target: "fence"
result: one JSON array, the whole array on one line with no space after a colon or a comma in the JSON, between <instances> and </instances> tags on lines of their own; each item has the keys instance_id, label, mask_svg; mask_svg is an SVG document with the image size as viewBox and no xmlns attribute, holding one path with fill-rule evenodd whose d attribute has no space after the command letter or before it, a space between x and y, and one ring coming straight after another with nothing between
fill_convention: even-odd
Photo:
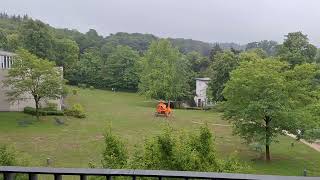
<instances>
[{"instance_id":1,"label":"fence","mask_svg":"<svg viewBox=\"0 0 320 180\"><path fill-rule=\"evenodd\" d=\"M199 179L222 180L320 180L320 177L286 176L259 175L245 174L225 173L203 172L181 171L150 170L138 170L98 169L72 168L53 168L31 167L2 166L0 166L0 174L3 174L4 180L14 180L16 174L28 174L29 180L37 180L39 175L45 174L54 176L54 180L62 180L62 175L70 175L79 176L79 180L86 180L90 176L104 176L108 180L112 180L112 177L122 176L126 177L130 177L134 180L138 177L150 177L157 178L160 180L163 178L168 178L183 179L187 180L192 179Z\"/></svg>"}]
</instances>

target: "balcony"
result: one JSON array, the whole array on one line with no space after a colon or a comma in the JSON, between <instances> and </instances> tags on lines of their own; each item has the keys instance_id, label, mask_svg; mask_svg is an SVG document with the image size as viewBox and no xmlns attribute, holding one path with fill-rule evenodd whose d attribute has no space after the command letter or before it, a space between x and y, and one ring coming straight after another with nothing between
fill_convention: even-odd
<instances>
[{"instance_id":1,"label":"balcony","mask_svg":"<svg viewBox=\"0 0 320 180\"><path fill-rule=\"evenodd\" d=\"M52 175L54 178L54 180L62 180L63 175L68 175L79 176L79 180L87 180L89 176L101 176L106 177L106 180L110 180L114 177L121 176L126 177L130 177L134 180L140 177L151 177L159 179L165 178L186 179L184 180L193 179L200 179L223 180L319 180L320 177L286 176L260 175L245 174L223 173L203 172L181 171L150 170L137 170L103 169L96 169L74 168L53 168L31 167L0 166L0 174L3 174L4 180L15 180L15 174L28 174L29 180L37 180L39 175L43 174L48 175Z\"/></svg>"}]
</instances>

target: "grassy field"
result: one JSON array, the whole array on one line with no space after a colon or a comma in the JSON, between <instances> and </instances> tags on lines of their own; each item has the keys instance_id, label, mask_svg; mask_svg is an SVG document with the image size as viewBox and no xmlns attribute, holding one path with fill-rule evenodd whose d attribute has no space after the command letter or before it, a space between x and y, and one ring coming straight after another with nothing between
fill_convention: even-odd
<instances>
[{"instance_id":1,"label":"grassy field","mask_svg":"<svg viewBox=\"0 0 320 180\"><path fill-rule=\"evenodd\" d=\"M320 175L320 153L288 137L279 137L280 142L272 145L271 148L272 162L268 163L262 160L257 160L258 154L250 149L243 143L239 137L232 135L231 127L227 126L220 126L215 124L229 124L221 118L221 114L212 112L185 110L175 110L173 116L169 119L158 117L154 117L154 102L151 102L136 94L132 93L115 93L110 91L82 89L77 96L70 95L67 101L69 104L76 103L81 103L87 111L88 117L84 119L67 118L63 117L67 125L57 125L52 117L46 117L39 121L34 120L33 117L20 113L0 113L0 144L6 144L14 146L18 151L28 155L31 166L45 166L46 158L51 158L53 162L52 166L59 167L88 167L88 162L92 161L99 165L100 156L103 148L103 132L108 123L111 123L115 133L121 136L129 146L129 150L133 148L135 144L141 144L146 137L152 136L160 132L164 125L168 123L175 128L193 131L197 129L202 123L207 122L215 135L216 139L216 146L220 157L226 157L232 153L237 152L240 159L250 165L252 168L243 173L291 175L302 175L303 170L306 166L309 175ZM25 127L21 127L18 122L22 120L29 120L33 123ZM291 148L291 142L295 142L295 146Z\"/></svg>"}]
</instances>

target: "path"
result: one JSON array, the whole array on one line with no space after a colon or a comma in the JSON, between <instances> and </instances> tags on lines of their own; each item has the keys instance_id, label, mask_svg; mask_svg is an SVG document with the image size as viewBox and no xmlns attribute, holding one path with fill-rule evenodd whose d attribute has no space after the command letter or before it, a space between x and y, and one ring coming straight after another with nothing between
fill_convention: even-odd
<instances>
[{"instance_id":1,"label":"path","mask_svg":"<svg viewBox=\"0 0 320 180\"><path fill-rule=\"evenodd\" d=\"M310 143L302 139L299 141L301 142L315 150L319 152L320 152L320 142ZM231 126L233 125L221 124L207 123L214 126ZM283 132L288 136L293 138L296 139L296 136L285 131ZM205 124L201 122L192 121L192 123L199 124Z\"/></svg>"},{"instance_id":2,"label":"path","mask_svg":"<svg viewBox=\"0 0 320 180\"><path fill-rule=\"evenodd\" d=\"M209 124L215 126L225 126L229 127L233 125L224 124L220 124L208 123ZM202 125L206 123L199 122L193 121L191 122L197 124L202 124Z\"/></svg>"},{"instance_id":3,"label":"path","mask_svg":"<svg viewBox=\"0 0 320 180\"><path fill-rule=\"evenodd\" d=\"M316 142L314 143L310 143L302 139L299 141L301 142L317 151L320 152L320 144ZM283 132L288 136L293 138L296 139L296 136L285 131Z\"/></svg>"}]
</instances>

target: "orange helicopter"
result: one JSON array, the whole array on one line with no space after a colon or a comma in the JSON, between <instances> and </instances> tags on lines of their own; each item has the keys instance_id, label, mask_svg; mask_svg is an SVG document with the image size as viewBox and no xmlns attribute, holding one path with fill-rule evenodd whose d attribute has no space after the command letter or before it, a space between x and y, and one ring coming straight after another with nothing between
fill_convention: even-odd
<instances>
[{"instance_id":1,"label":"orange helicopter","mask_svg":"<svg viewBox=\"0 0 320 180\"><path fill-rule=\"evenodd\" d=\"M170 100L167 106L163 100L160 100L157 106L155 115L158 116L162 116L169 117L171 115L172 111L172 109L170 107Z\"/></svg>"}]
</instances>

